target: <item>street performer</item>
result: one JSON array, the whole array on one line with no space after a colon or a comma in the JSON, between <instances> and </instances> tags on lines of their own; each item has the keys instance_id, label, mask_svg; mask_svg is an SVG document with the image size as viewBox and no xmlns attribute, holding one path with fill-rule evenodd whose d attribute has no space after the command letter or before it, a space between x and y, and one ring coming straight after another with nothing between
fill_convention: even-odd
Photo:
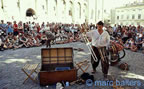
<instances>
[{"instance_id":1,"label":"street performer","mask_svg":"<svg viewBox=\"0 0 144 89\"><path fill-rule=\"evenodd\" d=\"M94 52L97 57L98 61L97 62L95 61L94 60L92 56L91 57L91 61L93 70L92 73L95 73L96 71L96 69L98 66L101 59L102 71L104 75L104 78L108 78L107 77L109 66L109 61L106 50L110 43L110 37L107 31L103 30L104 23L101 21L100 20L97 24L97 29L92 30L88 32L86 32L86 36L91 39L92 43L91 41L92 45L92 48ZM84 32L84 29L82 29L81 32Z\"/></svg>"}]
</instances>

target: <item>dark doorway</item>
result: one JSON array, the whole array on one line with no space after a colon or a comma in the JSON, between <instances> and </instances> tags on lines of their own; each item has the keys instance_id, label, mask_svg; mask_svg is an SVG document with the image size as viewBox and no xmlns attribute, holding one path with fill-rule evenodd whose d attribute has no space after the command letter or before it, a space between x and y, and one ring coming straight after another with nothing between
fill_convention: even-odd
<instances>
[{"instance_id":1,"label":"dark doorway","mask_svg":"<svg viewBox=\"0 0 144 89\"><path fill-rule=\"evenodd\" d=\"M30 17L34 15L35 15L35 11L33 9L29 8L26 12L26 16Z\"/></svg>"}]
</instances>

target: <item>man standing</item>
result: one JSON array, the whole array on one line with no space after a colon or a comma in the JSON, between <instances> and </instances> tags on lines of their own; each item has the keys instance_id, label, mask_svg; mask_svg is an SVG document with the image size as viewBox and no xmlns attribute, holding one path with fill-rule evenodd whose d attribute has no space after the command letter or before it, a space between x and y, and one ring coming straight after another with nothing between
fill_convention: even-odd
<instances>
[{"instance_id":1,"label":"man standing","mask_svg":"<svg viewBox=\"0 0 144 89\"><path fill-rule=\"evenodd\" d=\"M51 41L55 39L55 37L50 30L47 30L46 33L47 39L46 43L46 47L52 48L51 47Z\"/></svg>"},{"instance_id":2,"label":"man standing","mask_svg":"<svg viewBox=\"0 0 144 89\"><path fill-rule=\"evenodd\" d=\"M106 57L107 52L106 54L106 49L108 46L110 42L110 37L107 31L103 30L103 25L105 24L101 21L100 20L97 24L97 29L93 30L90 31L86 33L87 37L91 38L92 42L92 47L94 51L95 55L96 54L98 60L97 62L92 58L94 57L91 57L91 61L93 70L92 73L95 73L96 71L97 66L98 68L99 62L101 59L102 71L104 75L104 78L108 78L107 77L109 66L109 61L107 55Z\"/></svg>"}]
</instances>

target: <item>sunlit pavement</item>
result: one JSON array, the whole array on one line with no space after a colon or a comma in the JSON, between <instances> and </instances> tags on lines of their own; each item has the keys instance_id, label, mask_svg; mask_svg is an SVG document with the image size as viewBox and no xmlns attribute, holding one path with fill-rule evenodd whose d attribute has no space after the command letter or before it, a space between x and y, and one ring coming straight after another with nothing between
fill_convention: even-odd
<instances>
[{"instance_id":1,"label":"sunlit pavement","mask_svg":"<svg viewBox=\"0 0 144 89\"><path fill-rule=\"evenodd\" d=\"M26 83L24 84L22 84L26 76L21 70L22 67L27 63L40 63L41 61L41 48L43 48L46 46L41 46L43 47L24 48L19 49L15 50L10 50L0 51L0 89L45 89L48 87L43 87L38 84L35 83L30 80L26 81ZM116 66L112 67L111 65L109 71L109 76L112 77L116 78L118 81L122 81L126 79L130 81L136 81L138 80L143 84L139 86L133 86L125 88L126 89L144 89L144 69L143 71L144 65L144 54L143 54L139 52L132 52L128 50L125 52L127 53L125 58L121 61L123 62L127 62L130 66L130 70L128 71L123 71L117 68L119 67ZM90 60L90 54L86 45L82 43L78 42L74 43L65 44L55 45L51 46L54 47L67 47L82 48L85 50L83 51L79 51L75 50L74 53L74 61L81 61L85 59ZM110 86L96 86L94 85L90 87L84 84L82 85L75 84L66 88L69 89L110 89L114 89ZM97 72L95 75L95 80L100 81L104 80L103 77L101 69L101 68L100 64L98 68L97 67ZM49 85L48 89L55 89L54 87L50 86ZM91 69L91 67L86 71L90 73ZM79 75L83 72L79 71L78 72Z\"/></svg>"}]
</instances>

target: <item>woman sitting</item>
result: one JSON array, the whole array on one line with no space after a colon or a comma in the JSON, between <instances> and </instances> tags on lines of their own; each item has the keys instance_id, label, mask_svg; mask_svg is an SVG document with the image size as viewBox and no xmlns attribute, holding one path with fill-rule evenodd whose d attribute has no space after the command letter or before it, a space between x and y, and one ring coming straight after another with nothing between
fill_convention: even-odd
<instances>
[{"instance_id":1,"label":"woman sitting","mask_svg":"<svg viewBox=\"0 0 144 89\"><path fill-rule=\"evenodd\" d=\"M132 38L131 41L131 46L130 47L131 51L136 52L137 52L138 49L136 45L135 46L135 42Z\"/></svg>"},{"instance_id":2,"label":"woman sitting","mask_svg":"<svg viewBox=\"0 0 144 89\"><path fill-rule=\"evenodd\" d=\"M29 47L27 43L28 43L28 39L26 38L24 34L20 34L19 37L20 35L19 41L20 45L23 45L23 47L27 47L28 48Z\"/></svg>"},{"instance_id":3,"label":"woman sitting","mask_svg":"<svg viewBox=\"0 0 144 89\"><path fill-rule=\"evenodd\" d=\"M15 36L14 35L13 44L13 48L16 49L20 48L24 45L21 44L20 46L18 38Z\"/></svg>"},{"instance_id":4,"label":"woman sitting","mask_svg":"<svg viewBox=\"0 0 144 89\"><path fill-rule=\"evenodd\" d=\"M13 48L13 46L11 40L12 39L6 38L5 43L4 42L5 49L9 49Z\"/></svg>"}]
</instances>

